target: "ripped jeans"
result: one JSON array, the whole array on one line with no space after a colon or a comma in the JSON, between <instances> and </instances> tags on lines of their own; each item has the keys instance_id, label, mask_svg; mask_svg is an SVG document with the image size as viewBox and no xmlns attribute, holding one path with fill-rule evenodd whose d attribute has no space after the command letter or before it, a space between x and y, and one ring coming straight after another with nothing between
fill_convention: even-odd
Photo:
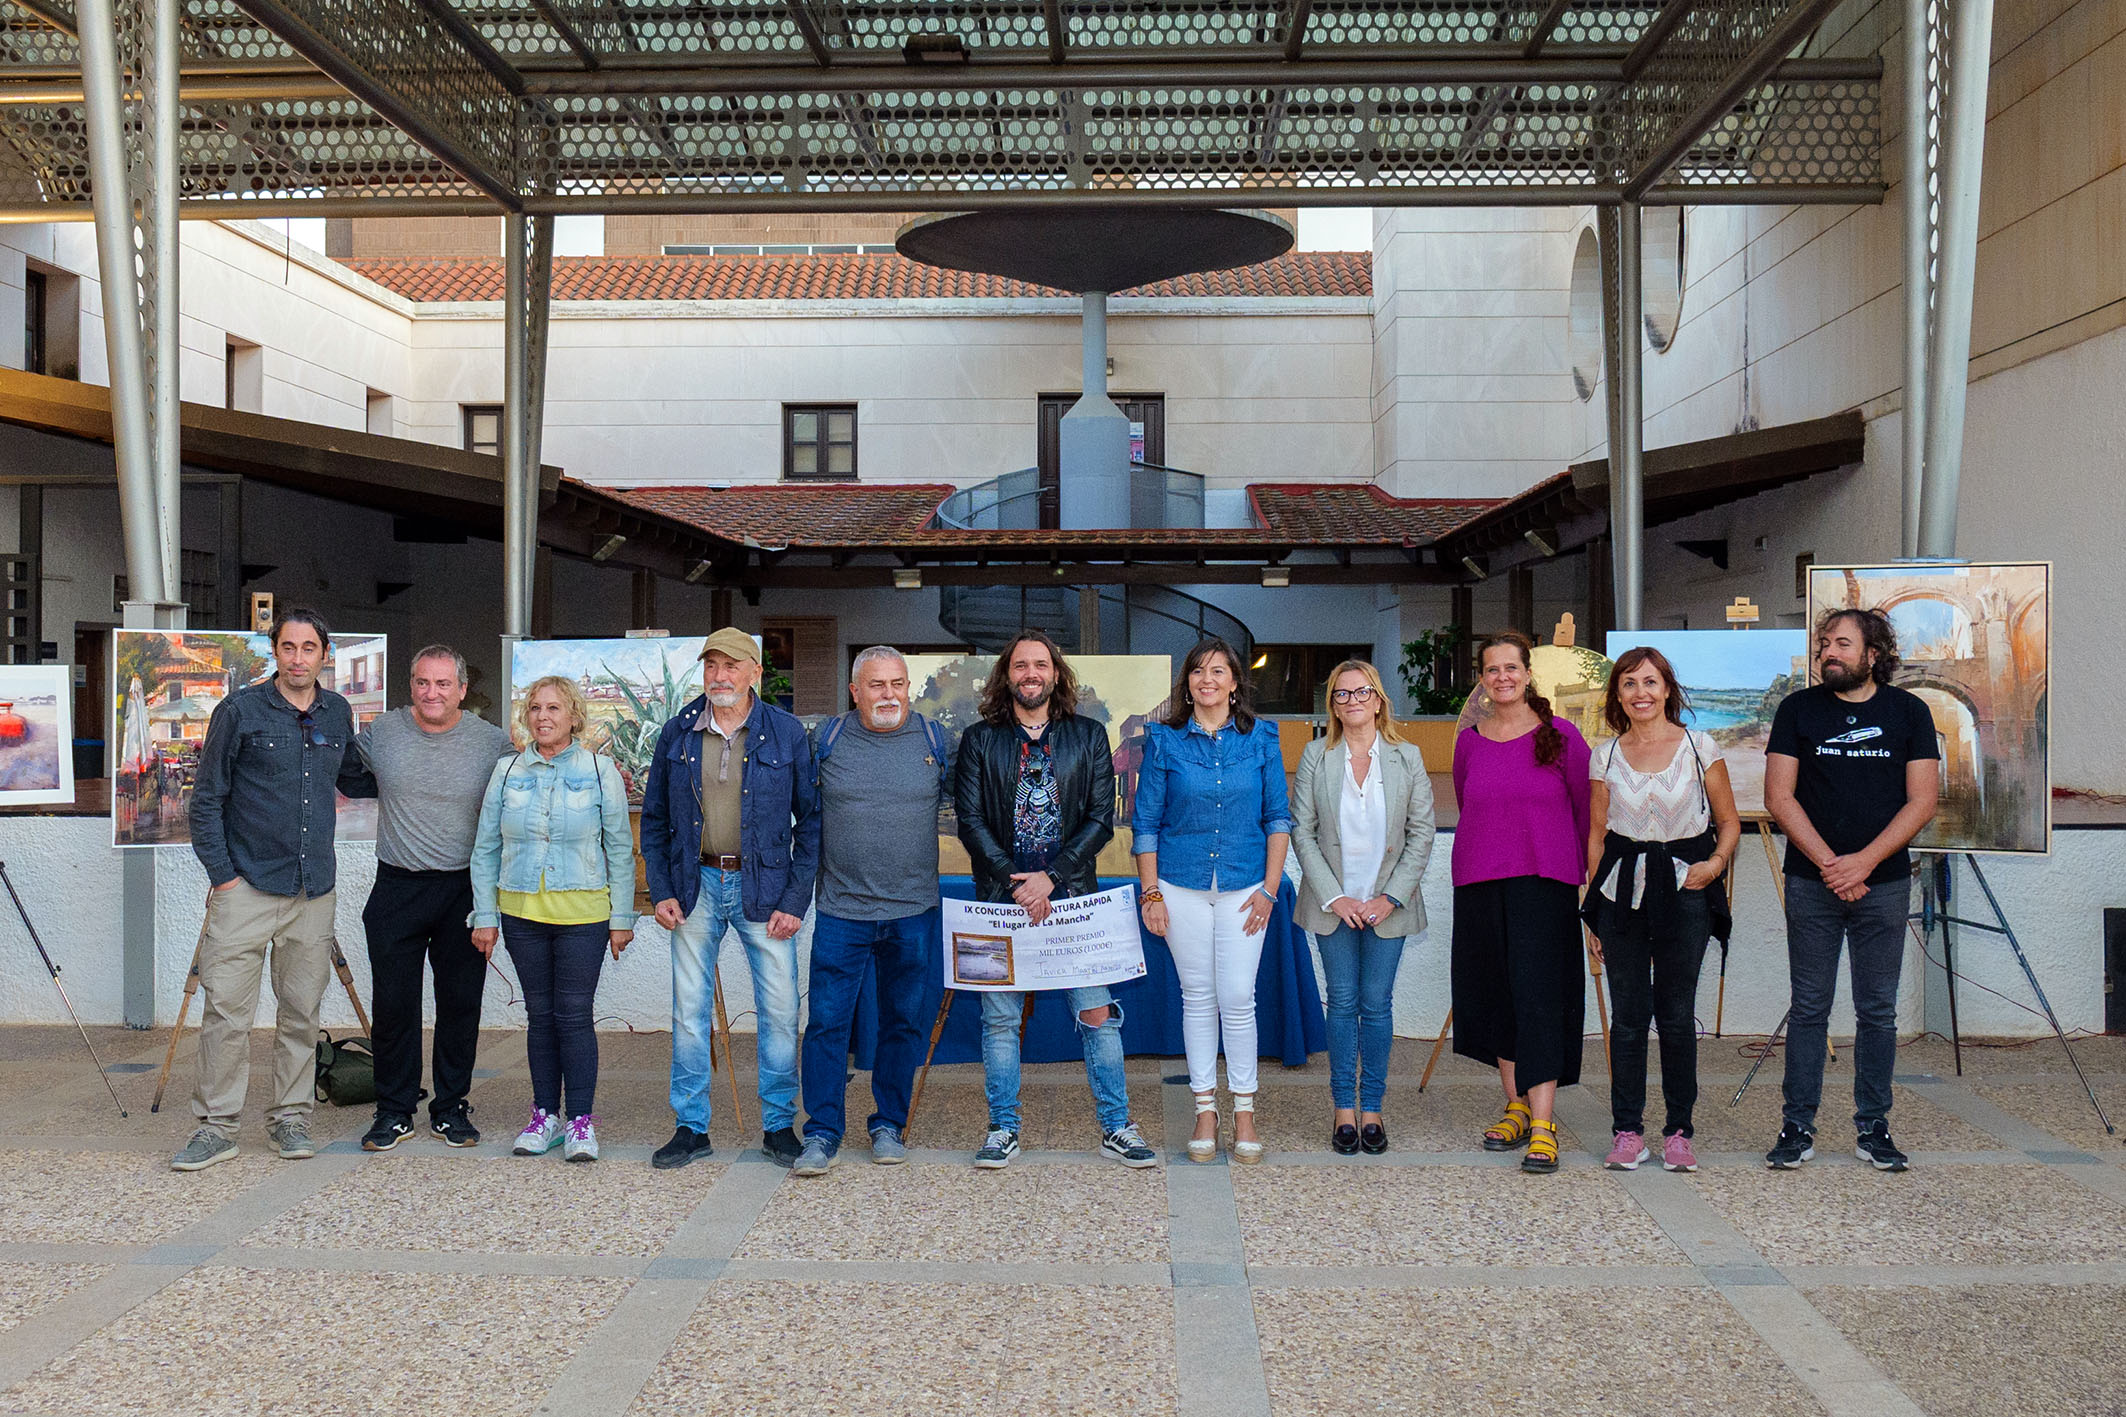
<instances>
[{"instance_id":1,"label":"ripped jeans","mask_svg":"<svg viewBox=\"0 0 2126 1417\"><path fill-rule=\"evenodd\" d=\"M1065 990L1079 1031L1098 1122L1103 1134L1114 1132L1129 1123L1124 1051L1120 1035L1122 1013L1106 985ZM1020 1024L1026 994L1016 990L982 993L983 1059L990 1127L1016 1132L1020 1130ZM1096 1027L1084 1024L1083 1013L1104 1007L1109 1009L1107 1021Z\"/></svg>"}]
</instances>

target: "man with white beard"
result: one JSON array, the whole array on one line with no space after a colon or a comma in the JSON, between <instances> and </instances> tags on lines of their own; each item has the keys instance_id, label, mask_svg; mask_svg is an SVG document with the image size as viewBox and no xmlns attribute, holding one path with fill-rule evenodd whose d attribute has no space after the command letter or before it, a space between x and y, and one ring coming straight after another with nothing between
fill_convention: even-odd
<instances>
[{"instance_id":1,"label":"man with white beard","mask_svg":"<svg viewBox=\"0 0 2126 1417\"><path fill-rule=\"evenodd\" d=\"M811 738L822 814L820 869L810 971L810 1013L801 1050L806 1139L792 1174L822 1176L835 1164L845 1130L845 1096L852 1026L866 963L876 966L879 1029L872 1083L875 1109L866 1122L874 1164L898 1164L907 1157L902 1139L921 1042L919 1021L925 971L933 966L939 923L937 811L950 792L950 744L945 730L909 708L910 686L907 664L898 650L878 645L855 656L850 687L854 710L819 724Z\"/></svg>"},{"instance_id":2,"label":"man with white beard","mask_svg":"<svg viewBox=\"0 0 2126 1417\"><path fill-rule=\"evenodd\" d=\"M711 1032L716 964L724 935L735 929L747 952L754 988L764 1156L789 1167L801 1149L793 1127L798 1096L798 981L794 937L811 902L819 855L819 805L805 729L795 716L759 698L760 649L751 635L729 626L708 636L702 656L704 692L664 725L650 765L641 818L641 848L656 921L672 934L674 1020L670 1099L676 1120L675 1135L651 1157L658 1170L678 1167L710 1154Z\"/></svg>"}]
</instances>

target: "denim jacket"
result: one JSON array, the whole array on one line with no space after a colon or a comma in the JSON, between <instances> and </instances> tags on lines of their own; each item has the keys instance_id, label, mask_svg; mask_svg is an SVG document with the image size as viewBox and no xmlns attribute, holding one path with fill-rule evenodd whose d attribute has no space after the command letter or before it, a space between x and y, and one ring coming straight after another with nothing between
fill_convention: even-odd
<instances>
[{"instance_id":1,"label":"denim jacket","mask_svg":"<svg viewBox=\"0 0 2126 1417\"><path fill-rule=\"evenodd\" d=\"M1268 836L1291 831L1284 766L1277 724L1260 718L1245 735L1231 724L1212 735L1192 719L1180 729L1156 723L1148 728L1132 816L1133 854L1157 852L1159 877L1187 889L1209 889L1232 890L1265 883Z\"/></svg>"},{"instance_id":2,"label":"denim jacket","mask_svg":"<svg viewBox=\"0 0 2126 1417\"><path fill-rule=\"evenodd\" d=\"M634 921L634 846L624 783L614 762L574 742L549 761L532 748L505 756L496 764L485 794L470 865L475 928L499 926L498 889L514 892L608 890L611 902L610 928L629 929Z\"/></svg>"},{"instance_id":3,"label":"denim jacket","mask_svg":"<svg viewBox=\"0 0 2126 1417\"><path fill-rule=\"evenodd\" d=\"M764 924L776 910L802 919L809 908L820 856L820 805L806 729L795 716L754 696L748 716L740 812L741 908L747 920ZM696 728L709 707L705 696L698 696L663 726L649 770L640 824L646 877L651 901L676 900L683 913L691 914L699 896L701 873L699 862L703 815L700 791L703 736Z\"/></svg>"}]
</instances>

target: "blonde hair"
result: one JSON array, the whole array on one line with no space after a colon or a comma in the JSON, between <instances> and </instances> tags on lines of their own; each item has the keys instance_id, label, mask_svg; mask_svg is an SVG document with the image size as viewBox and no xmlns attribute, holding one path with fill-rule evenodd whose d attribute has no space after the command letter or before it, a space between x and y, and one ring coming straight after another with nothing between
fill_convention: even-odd
<instances>
[{"instance_id":1,"label":"blonde hair","mask_svg":"<svg viewBox=\"0 0 2126 1417\"><path fill-rule=\"evenodd\" d=\"M1393 717L1392 705L1376 667L1367 660L1349 659L1338 664L1327 677L1324 691L1328 720L1326 748L1332 750L1340 744L1344 735L1343 723L1334 710L1333 694L1337 680L1346 673L1355 672L1361 674L1372 691L1379 706L1375 718L1376 729L1381 739L1390 742L1402 742Z\"/></svg>"},{"instance_id":2,"label":"blonde hair","mask_svg":"<svg viewBox=\"0 0 2126 1417\"><path fill-rule=\"evenodd\" d=\"M572 738L580 738L588 729L588 707L577 684L570 678L559 675L548 675L535 680L526 688L515 716L527 744L535 739L528 720L529 707L533 698L542 690L551 689L557 693L569 716Z\"/></svg>"}]
</instances>

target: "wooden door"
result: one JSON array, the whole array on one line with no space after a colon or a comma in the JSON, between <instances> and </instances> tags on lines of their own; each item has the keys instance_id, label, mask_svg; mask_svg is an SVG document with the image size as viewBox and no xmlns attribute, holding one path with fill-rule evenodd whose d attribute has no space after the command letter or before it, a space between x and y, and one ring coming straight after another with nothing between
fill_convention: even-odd
<instances>
[{"instance_id":1,"label":"wooden door","mask_svg":"<svg viewBox=\"0 0 2126 1417\"><path fill-rule=\"evenodd\" d=\"M1053 528L1060 527L1060 433L1062 417L1077 403L1078 393L1040 394L1037 413L1040 527ZM1130 393L1110 396L1128 420L1143 427L1142 452L1133 452L1135 460L1152 464L1164 463L1164 440L1163 393Z\"/></svg>"}]
</instances>

